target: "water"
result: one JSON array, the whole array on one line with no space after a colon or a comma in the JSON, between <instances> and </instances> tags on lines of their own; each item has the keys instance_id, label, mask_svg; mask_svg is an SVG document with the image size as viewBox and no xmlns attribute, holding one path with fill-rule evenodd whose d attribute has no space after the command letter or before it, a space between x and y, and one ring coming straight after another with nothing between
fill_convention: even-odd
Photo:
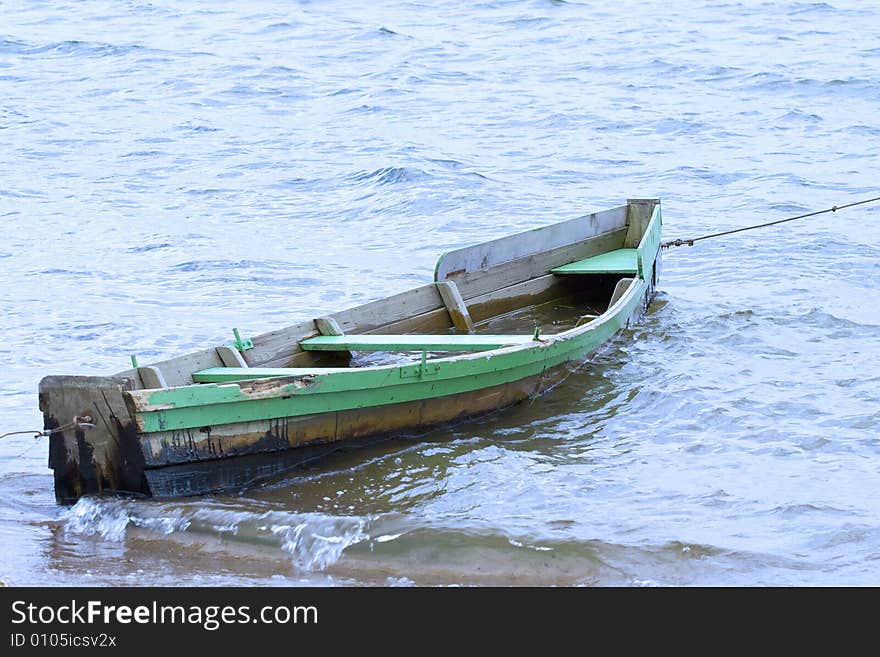
<instances>
[{"instance_id":1,"label":"water","mask_svg":"<svg viewBox=\"0 0 880 657\"><path fill-rule=\"evenodd\" d=\"M44 374L108 374L127 368L130 353L147 363L231 339L232 326L252 335L429 282L437 255L445 250L618 205L629 197L661 197L667 238L696 236L878 195L880 56L877 9L868 2L522 2L434 3L114 2L5 2L0 19L0 211L6 231L0 246L0 431L41 427L35 388ZM373 585L521 584L534 585L877 585L880 581L880 309L880 206L867 206L667 252L659 297L646 318L565 385L538 401L419 440L399 439L344 453L247 494L160 503L87 499L67 508L55 505L45 443L22 435L0 440L0 579L10 584Z\"/></svg>"}]
</instances>

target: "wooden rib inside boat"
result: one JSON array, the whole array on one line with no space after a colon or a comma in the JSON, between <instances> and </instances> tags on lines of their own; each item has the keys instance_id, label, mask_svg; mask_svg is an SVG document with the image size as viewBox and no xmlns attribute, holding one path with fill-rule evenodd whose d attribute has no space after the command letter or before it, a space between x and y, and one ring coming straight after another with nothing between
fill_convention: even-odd
<instances>
[{"instance_id":1,"label":"wooden rib inside boat","mask_svg":"<svg viewBox=\"0 0 880 657\"><path fill-rule=\"evenodd\" d=\"M186 496L251 487L353 440L427 430L433 426L483 414L541 394L558 383L647 308L656 291L662 218L658 199L634 199L618 207L446 253L437 262L434 281L390 297L245 339L236 328L232 342L103 377L49 376L40 382L40 403L46 430L62 428L50 436L49 465L54 470L56 499L69 503L84 495L114 493L160 497ZM88 425L71 419L92 417Z\"/></svg>"}]
</instances>

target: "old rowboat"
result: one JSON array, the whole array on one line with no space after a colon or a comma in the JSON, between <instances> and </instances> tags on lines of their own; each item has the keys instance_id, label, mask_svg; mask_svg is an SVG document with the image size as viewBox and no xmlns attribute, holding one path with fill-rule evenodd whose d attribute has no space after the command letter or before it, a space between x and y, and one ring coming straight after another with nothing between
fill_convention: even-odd
<instances>
[{"instance_id":1,"label":"old rowboat","mask_svg":"<svg viewBox=\"0 0 880 657\"><path fill-rule=\"evenodd\" d=\"M558 383L647 308L654 295L658 277L661 222L659 199L637 199L615 208L443 254L437 263L434 282L390 297L265 334L243 339L235 329L235 341L107 376L47 376L39 385L40 406L50 438L49 465L54 471L56 499L69 503L84 495L114 493L161 497L194 495L253 486L353 440L399 433L416 433L433 426L483 414L541 394Z\"/></svg>"}]
</instances>

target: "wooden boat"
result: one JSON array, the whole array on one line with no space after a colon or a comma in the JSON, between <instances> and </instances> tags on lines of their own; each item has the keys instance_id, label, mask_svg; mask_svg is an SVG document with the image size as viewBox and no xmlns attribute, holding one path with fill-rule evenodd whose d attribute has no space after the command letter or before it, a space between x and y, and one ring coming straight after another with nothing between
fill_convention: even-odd
<instances>
[{"instance_id":1,"label":"wooden boat","mask_svg":"<svg viewBox=\"0 0 880 657\"><path fill-rule=\"evenodd\" d=\"M117 493L159 497L195 495L253 486L342 445L367 437L419 432L433 426L483 414L541 394L558 383L648 307L657 286L661 229L660 201L656 199L635 199L615 208L446 253L438 261L432 283L361 306L246 339L234 330L235 341L107 376L47 376L39 385L40 406L50 438L49 455L58 502L71 502L83 495Z\"/></svg>"}]
</instances>

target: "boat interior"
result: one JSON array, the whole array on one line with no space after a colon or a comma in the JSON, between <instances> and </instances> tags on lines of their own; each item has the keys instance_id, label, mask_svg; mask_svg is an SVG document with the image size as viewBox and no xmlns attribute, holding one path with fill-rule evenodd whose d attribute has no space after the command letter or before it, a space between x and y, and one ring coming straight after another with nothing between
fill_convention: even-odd
<instances>
[{"instance_id":1,"label":"boat interior","mask_svg":"<svg viewBox=\"0 0 880 657\"><path fill-rule=\"evenodd\" d=\"M136 389L156 389L225 381L337 371L342 369L406 363L465 352L483 351L532 341L539 335L557 334L595 320L619 299L640 272L637 250L659 208L658 199L634 199L619 207L443 254L439 260L432 283L350 309L246 339L234 328L229 343L148 365L138 366L115 375L128 378Z\"/></svg>"}]
</instances>

